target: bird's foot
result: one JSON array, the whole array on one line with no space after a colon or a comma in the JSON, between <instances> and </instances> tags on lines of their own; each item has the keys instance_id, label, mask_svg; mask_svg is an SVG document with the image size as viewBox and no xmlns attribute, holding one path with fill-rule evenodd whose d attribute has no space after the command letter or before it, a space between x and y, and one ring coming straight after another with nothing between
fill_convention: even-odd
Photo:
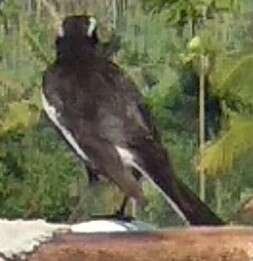
<instances>
[{"instance_id":1,"label":"bird's foot","mask_svg":"<svg viewBox=\"0 0 253 261\"><path fill-rule=\"evenodd\" d=\"M117 211L113 214L105 215L93 215L92 214L91 219L100 220L112 220L128 222L131 222L136 219L135 218L130 216L128 216L123 213L120 212L122 211Z\"/></svg>"},{"instance_id":2,"label":"bird's foot","mask_svg":"<svg viewBox=\"0 0 253 261\"><path fill-rule=\"evenodd\" d=\"M129 216L124 213L121 212L123 211L117 210L114 215L115 215L116 219L122 221L131 222L135 220L136 219L132 216Z\"/></svg>"}]
</instances>

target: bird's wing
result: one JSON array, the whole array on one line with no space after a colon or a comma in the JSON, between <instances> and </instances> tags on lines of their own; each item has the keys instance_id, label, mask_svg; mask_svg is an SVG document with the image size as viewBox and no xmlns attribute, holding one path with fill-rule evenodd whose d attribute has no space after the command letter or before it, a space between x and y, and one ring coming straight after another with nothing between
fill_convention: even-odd
<instances>
[{"instance_id":1,"label":"bird's wing","mask_svg":"<svg viewBox=\"0 0 253 261\"><path fill-rule=\"evenodd\" d=\"M135 120L138 128L143 128L150 133L154 134L154 131L156 131L156 128L154 124L154 120L150 112L145 104L143 97L138 89L136 85L131 78L126 75L120 68L113 64L111 64L111 66L115 72L114 74L115 76L115 85L119 88L122 95L126 100L127 104L129 104L132 106L128 108L130 110L128 114L133 121ZM138 125L139 122L139 127Z\"/></svg>"},{"instance_id":2,"label":"bird's wing","mask_svg":"<svg viewBox=\"0 0 253 261\"><path fill-rule=\"evenodd\" d=\"M150 112L145 105L143 97L132 80L116 65L112 63L108 63L106 69L93 72L89 80L89 84L95 88L96 95L91 95L91 97L97 106L98 110L97 121L99 124L100 135L116 144L123 143L128 143L136 136L145 136L153 139L160 140L159 134L155 125Z\"/></svg>"}]
</instances>

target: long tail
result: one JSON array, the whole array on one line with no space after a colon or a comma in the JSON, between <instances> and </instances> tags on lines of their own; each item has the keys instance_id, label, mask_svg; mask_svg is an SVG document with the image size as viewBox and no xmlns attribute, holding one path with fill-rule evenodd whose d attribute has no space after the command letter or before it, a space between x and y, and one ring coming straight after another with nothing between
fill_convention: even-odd
<instances>
[{"instance_id":1,"label":"long tail","mask_svg":"<svg viewBox=\"0 0 253 261\"><path fill-rule=\"evenodd\" d=\"M156 143L153 141L139 140L137 145L133 148L136 159L132 163L132 167L136 168L143 175L150 180L153 184L164 196L173 209L179 214L181 218L192 225L224 225L225 223L206 205L180 180L175 176L171 162L169 159L167 154L160 144Z\"/></svg>"}]
</instances>

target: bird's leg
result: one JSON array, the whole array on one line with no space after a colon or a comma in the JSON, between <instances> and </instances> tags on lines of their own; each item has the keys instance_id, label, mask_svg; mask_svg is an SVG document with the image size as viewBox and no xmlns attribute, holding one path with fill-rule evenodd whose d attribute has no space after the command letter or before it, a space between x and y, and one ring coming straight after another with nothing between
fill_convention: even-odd
<instances>
[{"instance_id":1,"label":"bird's leg","mask_svg":"<svg viewBox=\"0 0 253 261\"><path fill-rule=\"evenodd\" d=\"M130 198L127 196L125 196L122 203L120 207L116 212L116 216L118 216L118 219L131 219L131 220L135 218L136 217L137 207L136 202L133 198L132 201L132 216L130 216L130 217L126 215L126 208ZM129 170L133 173L129 173L129 175L133 175L137 182L139 182L141 178L141 176L138 172L133 169Z\"/></svg>"},{"instance_id":2,"label":"bird's leg","mask_svg":"<svg viewBox=\"0 0 253 261\"><path fill-rule=\"evenodd\" d=\"M123 202L122 203L120 207L115 213L115 217L119 220L127 221L131 221L135 218L131 216L128 216L126 213L126 208L129 201L129 197L128 196L124 196Z\"/></svg>"},{"instance_id":3,"label":"bird's leg","mask_svg":"<svg viewBox=\"0 0 253 261\"><path fill-rule=\"evenodd\" d=\"M133 218L137 217L137 204L136 200L132 199L131 202L131 207L132 217L135 217Z\"/></svg>"},{"instance_id":4,"label":"bird's leg","mask_svg":"<svg viewBox=\"0 0 253 261\"><path fill-rule=\"evenodd\" d=\"M88 181L90 185L97 184L95 183L99 182L100 178L99 180L99 171L93 167L87 164L86 163L86 168L88 177Z\"/></svg>"},{"instance_id":5,"label":"bird's leg","mask_svg":"<svg viewBox=\"0 0 253 261\"><path fill-rule=\"evenodd\" d=\"M129 201L129 197L125 196L124 197L123 202L122 202L120 207L116 212L116 216L123 217L125 216L125 213L128 201Z\"/></svg>"},{"instance_id":6,"label":"bird's leg","mask_svg":"<svg viewBox=\"0 0 253 261\"><path fill-rule=\"evenodd\" d=\"M94 219L114 219L122 221L131 222L134 218L130 216L127 216L125 212L126 212L126 208L129 200L129 197L125 196L124 197L123 201L119 209L115 211L115 213L111 215L92 215L91 218Z\"/></svg>"}]
</instances>

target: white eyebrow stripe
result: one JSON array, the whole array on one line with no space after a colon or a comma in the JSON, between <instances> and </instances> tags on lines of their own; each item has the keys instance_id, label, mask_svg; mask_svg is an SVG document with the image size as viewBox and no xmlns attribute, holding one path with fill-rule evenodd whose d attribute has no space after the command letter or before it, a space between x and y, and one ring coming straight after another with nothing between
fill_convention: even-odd
<instances>
[{"instance_id":1,"label":"white eyebrow stripe","mask_svg":"<svg viewBox=\"0 0 253 261\"><path fill-rule=\"evenodd\" d=\"M57 36L60 37L64 37L65 33L62 25L61 24L58 28Z\"/></svg>"},{"instance_id":2,"label":"white eyebrow stripe","mask_svg":"<svg viewBox=\"0 0 253 261\"><path fill-rule=\"evenodd\" d=\"M90 24L87 32L87 36L90 37L91 37L95 29L96 29L97 23L96 19L94 17L90 17L89 20Z\"/></svg>"}]
</instances>

